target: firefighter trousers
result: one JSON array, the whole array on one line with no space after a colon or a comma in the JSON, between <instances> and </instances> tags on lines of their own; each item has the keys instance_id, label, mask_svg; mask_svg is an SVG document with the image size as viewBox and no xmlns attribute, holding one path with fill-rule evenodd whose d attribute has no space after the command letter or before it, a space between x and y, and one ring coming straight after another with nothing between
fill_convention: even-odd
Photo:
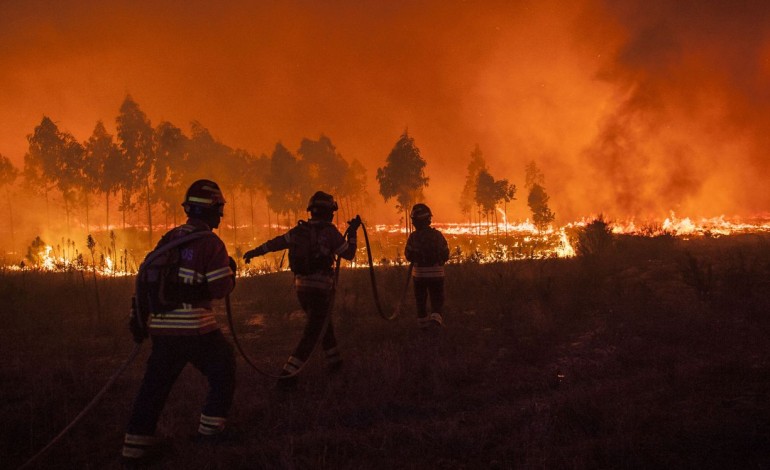
<instances>
[{"instance_id":1,"label":"firefighter trousers","mask_svg":"<svg viewBox=\"0 0 770 470\"><path fill-rule=\"evenodd\" d=\"M414 291L417 309L418 318L426 318L428 314L427 305L428 297L430 297L431 308L433 313L442 313L444 301L444 277L414 277Z\"/></svg>"},{"instance_id":2,"label":"firefighter trousers","mask_svg":"<svg viewBox=\"0 0 770 470\"><path fill-rule=\"evenodd\" d=\"M207 379L209 388L202 414L202 421L207 417L219 419L223 422L229 412L233 399L235 383L235 360L232 346L227 342L219 329L203 335L156 335L152 337L152 348L143 381L135 401L127 429L127 434L153 436L158 420L170 392L179 375L188 362L193 364Z\"/></svg>"},{"instance_id":3,"label":"firefighter trousers","mask_svg":"<svg viewBox=\"0 0 770 470\"><path fill-rule=\"evenodd\" d=\"M331 290L305 290L297 292L299 302L307 317L307 322L302 337L292 356L303 362L307 361L315 346L326 322L329 317L333 295ZM330 317L321 345L326 353L327 360L333 362L339 360L337 349L337 342Z\"/></svg>"}]
</instances>

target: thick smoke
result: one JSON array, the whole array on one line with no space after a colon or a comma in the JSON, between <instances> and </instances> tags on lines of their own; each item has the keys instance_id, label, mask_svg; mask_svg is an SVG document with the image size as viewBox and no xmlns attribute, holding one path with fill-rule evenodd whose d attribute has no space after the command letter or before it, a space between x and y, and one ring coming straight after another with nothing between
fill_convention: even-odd
<instances>
[{"instance_id":1,"label":"thick smoke","mask_svg":"<svg viewBox=\"0 0 770 470\"><path fill-rule=\"evenodd\" d=\"M479 144L494 178L507 178L521 189L508 211L521 220L529 215L523 192L524 166L534 159L545 174L547 190L559 224L600 212L615 218L667 216L671 209L682 215L748 215L767 210L770 194L764 183L770 164L766 149L770 148L770 4L762 1L564 1L512 2L251 2L218 4L165 2L0 2L0 153L21 164L28 135L45 114L83 141L100 118L114 134L114 118L125 93L131 93L155 125L165 119L186 130L197 119L228 145L258 154L270 151L279 140L294 152L302 139L328 135L344 158L365 163L375 204L372 216L383 221L396 221L396 209L379 198L374 174L406 127L426 158L430 185L424 192L439 221L461 221L458 197L472 149Z\"/></svg>"},{"instance_id":2,"label":"thick smoke","mask_svg":"<svg viewBox=\"0 0 770 470\"><path fill-rule=\"evenodd\" d=\"M583 157L591 169L591 178L602 196L596 203L596 210L610 211L614 214L659 217L671 209L688 215L749 214L767 209L770 195L765 182L770 161L767 157L770 94L768 68L770 5L764 2L684 1L641 1L637 2L609 2L605 4L607 15L623 29L625 38L609 61L601 69L597 77L615 85L620 98L617 107L605 117L594 142L585 150Z\"/></svg>"}]
</instances>

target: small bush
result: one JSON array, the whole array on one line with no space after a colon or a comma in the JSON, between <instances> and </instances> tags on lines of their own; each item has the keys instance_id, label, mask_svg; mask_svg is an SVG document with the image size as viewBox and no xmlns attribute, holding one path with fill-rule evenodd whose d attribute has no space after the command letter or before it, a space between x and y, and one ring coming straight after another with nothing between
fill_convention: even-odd
<instances>
[{"instance_id":1,"label":"small bush","mask_svg":"<svg viewBox=\"0 0 770 470\"><path fill-rule=\"evenodd\" d=\"M575 251L578 256L597 256L606 253L613 245L613 236L609 223L600 215L599 217L586 225L584 229L578 231Z\"/></svg>"}]
</instances>

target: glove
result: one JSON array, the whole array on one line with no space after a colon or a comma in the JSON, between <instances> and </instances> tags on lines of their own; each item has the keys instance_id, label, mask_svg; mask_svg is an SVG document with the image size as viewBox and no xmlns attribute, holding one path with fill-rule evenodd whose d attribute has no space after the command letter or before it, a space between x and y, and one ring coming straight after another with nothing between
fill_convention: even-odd
<instances>
[{"instance_id":1,"label":"glove","mask_svg":"<svg viewBox=\"0 0 770 470\"><path fill-rule=\"evenodd\" d=\"M261 246L254 249L248 251L244 254L243 258L247 264L250 263L250 260L255 257L262 256L266 253L265 252Z\"/></svg>"},{"instance_id":2,"label":"glove","mask_svg":"<svg viewBox=\"0 0 770 470\"><path fill-rule=\"evenodd\" d=\"M360 215L355 215L357 216L349 221L348 222L349 229L352 233L356 233L356 232L361 225L362 223L362 219L361 221Z\"/></svg>"},{"instance_id":3,"label":"glove","mask_svg":"<svg viewBox=\"0 0 770 470\"><path fill-rule=\"evenodd\" d=\"M132 298L132 306L130 314L129 323L129 331L131 332L133 339L135 343L140 344L149 336L146 326L140 322L139 315L136 308L136 302L135 298Z\"/></svg>"}]
</instances>

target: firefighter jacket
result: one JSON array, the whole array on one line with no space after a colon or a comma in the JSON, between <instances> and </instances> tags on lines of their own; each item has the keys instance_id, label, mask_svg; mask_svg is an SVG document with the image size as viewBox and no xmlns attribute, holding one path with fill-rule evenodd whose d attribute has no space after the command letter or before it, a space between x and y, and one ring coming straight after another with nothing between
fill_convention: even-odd
<instances>
[{"instance_id":1,"label":"firefighter jacket","mask_svg":"<svg viewBox=\"0 0 770 470\"><path fill-rule=\"evenodd\" d=\"M442 233L433 227L428 226L419 228L410 234L407 240L405 251L405 258L413 264L413 277L418 278L444 277L444 264L449 260L449 251L448 244Z\"/></svg>"},{"instance_id":2,"label":"firefighter jacket","mask_svg":"<svg viewBox=\"0 0 770 470\"><path fill-rule=\"evenodd\" d=\"M231 292L234 287L234 274L230 267L228 253L222 240L213 233L212 236L201 237L180 246L179 268L178 273L181 283L192 286L196 300L192 300L188 303L181 303L172 310L150 317L150 333L154 335L199 335L220 329L211 308L211 300L221 299ZM172 230L164 237L173 240L199 230L211 230L206 224L198 219L190 218L187 223Z\"/></svg>"},{"instance_id":3,"label":"firefighter jacket","mask_svg":"<svg viewBox=\"0 0 770 470\"><path fill-rule=\"evenodd\" d=\"M315 292L322 291L331 291L334 287L334 272L333 268L335 255L351 261L355 257L357 240L355 232L349 233L347 240L332 223L311 218L308 222L302 221L296 226L287 232L266 242L257 249L263 253L289 249L289 256L291 268L295 275L295 287L297 291ZM309 230L311 239L307 234Z\"/></svg>"}]
</instances>

